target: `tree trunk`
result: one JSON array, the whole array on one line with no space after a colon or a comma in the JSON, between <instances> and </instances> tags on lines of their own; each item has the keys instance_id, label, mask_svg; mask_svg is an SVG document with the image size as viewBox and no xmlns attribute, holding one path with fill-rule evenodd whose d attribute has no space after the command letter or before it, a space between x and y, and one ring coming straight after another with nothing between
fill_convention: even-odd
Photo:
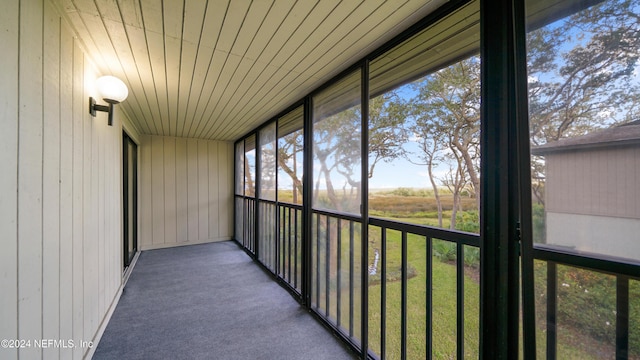
<instances>
[{"instance_id":1,"label":"tree trunk","mask_svg":"<svg viewBox=\"0 0 640 360\"><path fill-rule=\"evenodd\" d=\"M327 195L331 204L333 205L335 210L342 211L342 207L335 193L335 190L332 183L330 175L330 171L326 164L326 158L318 156L317 158L320 162L320 173L324 173L324 177L326 186Z\"/></svg>"},{"instance_id":2,"label":"tree trunk","mask_svg":"<svg viewBox=\"0 0 640 360\"><path fill-rule=\"evenodd\" d=\"M456 226L456 218L458 209L458 205L459 197L457 193L457 188L453 195L453 204L451 217L450 222L450 230L455 230Z\"/></svg>"},{"instance_id":3,"label":"tree trunk","mask_svg":"<svg viewBox=\"0 0 640 360\"><path fill-rule=\"evenodd\" d=\"M433 165L431 160L428 165L428 173L429 177L434 193L434 195L437 207L438 221L438 227L442 228L443 226L443 212L442 205L437 185L434 179L434 177L432 169Z\"/></svg>"},{"instance_id":4,"label":"tree trunk","mask_svg":"<svg viewBox=\"0 0 640 360\"><path fill-rule=\"evenodd\" d=\"M289 168L283 160L283 159L278 158L278 162L281 168L286 174L290 176L293 182L294 189L293 190L293 203L298 203L297 200L298 197L297 194L302 193L302 184L300 178L299 180L295 171L296 167L295 156L294 158L294 169Z\"/></svg>"},{"instance_id":5,"label":"tree trunk","mask_svg":"<svg viewBox=\"0 0 640 360\"><path fill-rule=\"evenodd\" d=\"M248 188L248 194L244 195L255 196L255 189L253 180L251 174L250 167L245 157L244 165L245 169L245 175L246 185Z\"/></svg>"}]
</instances>

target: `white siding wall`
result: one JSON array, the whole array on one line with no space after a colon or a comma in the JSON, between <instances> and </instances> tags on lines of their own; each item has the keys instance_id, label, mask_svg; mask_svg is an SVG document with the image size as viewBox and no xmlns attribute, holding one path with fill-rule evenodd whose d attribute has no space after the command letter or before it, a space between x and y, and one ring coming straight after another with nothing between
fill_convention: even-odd
<instances>
[{"instance_id":1,"label":"white siding wall","mask_svg":"<svg viewBox=\"0 0 640 360\"><path fill-rule=\"evenodd\" d=\"M546 212L547 239L547 243L554 245L565 246L576 250L636 260L640 260L640 224L640 219L586 215L579 214Z\"/></svg>"},{"instance_id":2,"label":"white siding wall","mask_svg":"<svg viewBox=\"0 0 640 360\"><path fill-rule=\"evenodd\" d=\"M141 136L140 151L141 155L140 212L140 246L142 250L231 239L233 232L232 222L233 206L232 198L233 156L233 143L227 142L156 136Z\"/></svg>"},{"instance_id":3,"label":"white siding wall","mask_svg":"<svg viewBox=\"0 0 640 360\"><path fill-rule=\"evenodd\" d=\"M96 95L91 85L98 74L58 11L48 0L12 0L4 2L0 17L0 43L3 53L0 57L0 160L3 166L0 187L0 339L36 340L40 339L84 341L95 341L100 336L104 324L121 293L122 277L121 147L122 129L121 115L117 108L114 126L108 127L106 114L100 112L95 119L88 114L88 97ZM92 352L87 348L39 348L32 342L30 347L19 349L0 348L0 359L25 358L50 358L79 359Z\"/></svg>"}]
</instances>

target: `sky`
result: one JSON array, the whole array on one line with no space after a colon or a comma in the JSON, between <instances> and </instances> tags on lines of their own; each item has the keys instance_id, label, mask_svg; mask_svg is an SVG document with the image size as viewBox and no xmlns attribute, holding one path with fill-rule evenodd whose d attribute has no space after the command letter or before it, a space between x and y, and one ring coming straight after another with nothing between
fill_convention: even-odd
<instances>
[{"instance_id":1,"label":"sky","mask_svg":"<svg viewBox=\"0 0 640 360\"><path fill-rule=\"evenodd\" d=\"M432 188L429 180L426 166L422 166L416 165L401 157L389 162L380 161L375 168L373 176L369 181L369 187L371 190L384 189L393 189L401 187L408 188ZM292 182L288 176L280 171L278 180L280 188L292 189ZM332 178L334 187L341 188L345 184L345 180L334 171ZM441 166L434 169L435 177L441 177L445 175L448 169L446 166ZM326 189L323 179L320 179L320 189ZM302 174L301 159L298 163L299 167L298 173ZM317 181L319 168L313 169L316 173L314 177ZM416 144L407 144L408 148Z\"/></svg>"},{"instance_id":2,"label":"sky","mask_svg":"<svg viewBox=\"0 0 640 360\"><path fill-rule=\"evenodd\" d=\"M410 188L432 188L428 176L427 167L415 165L405 159L401 158L395 160L391 163L381 162L376 165L373 176L368 183L371 190L382 189L392 189L401 187ZM446 173L446 168L440 167L435 170L436 177L443 177Z\"/></svg>"},{"instance_id":3,"label":"sky","mask_svg":"<svg viewBox=\"0 0 640 360\"><path fill-rule=\"evenodd\" d=\"M427 173L427 167L413 164L404 158L400 157L390 162L380 161L376 166L373 176L369 181L369 188L373 190L378 189L391 189L400 187L413 188L430 188L431 186ZM415 92L410 86L407 85L395 90L401 97L408 98L414 96ZM443 178L449 169L447 164L442 164L434 169L436 178ZM334 171L332 177L335 188L342 188L345 182L343 178ZM281 188L287 188L292 186L290 179L287 179L281 174L279 181ZM407 150L417 149L416 144L409 142L406 146ZM576 36L573 41L586 41L588 37L582 37ZM637 67L634 76L637 82L640 78L639 72ZM530 76L528 81L535 81L537 78ZM558 26L558 22L553 24L547 25L553 27ZM320 188L325 188L324 183L320 181ZM567 45L567 50L576 44ZM315 169L316 174L314 178L318 177L317 173L319 169ZM553 76L549 74L542 76ZM299 164L303 163L299 160Z\"/></svg>"}]
</instances>

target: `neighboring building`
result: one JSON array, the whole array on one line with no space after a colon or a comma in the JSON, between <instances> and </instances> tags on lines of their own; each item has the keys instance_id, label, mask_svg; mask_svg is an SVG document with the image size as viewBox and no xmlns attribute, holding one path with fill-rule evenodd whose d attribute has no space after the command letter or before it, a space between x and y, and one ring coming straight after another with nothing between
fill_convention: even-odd
<instances>
[{"instance_id":1,"label":"neighboring building","mask_svg":"<svg viewBox=\"0 0 640 360\"><path fill-rule=\"evenodd\" d=\"M574 248L579 251L595 253L634 259L640 259L640 176L640 120L596 132L582 136L564 139L546 144L533 149L531 154L545 156L546 163L545 202L546 226L546 240L547 244Z\"/></svg>"}]
</instances>

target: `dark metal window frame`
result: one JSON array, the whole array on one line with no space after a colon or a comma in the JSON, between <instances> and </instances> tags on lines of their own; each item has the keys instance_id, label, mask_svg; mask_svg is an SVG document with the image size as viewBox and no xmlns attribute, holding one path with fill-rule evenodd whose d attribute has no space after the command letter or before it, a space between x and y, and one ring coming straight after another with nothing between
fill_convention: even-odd
<instances>
[{"instance_id":1,"label":"dark metal window frame","mask_svg":"<svg viewBox=\"0 0 640 360\"><path fill-rule=\"evenodd\" d=\"M123 209L123 268L127 268L131 263L138 249L138 177L138 145L123 129L122 134L122 173ZM131 154L133 174L132 173L133 187L133 194L129 194L128 187L129 175L129 145L133 144L133 154ZM128 203L129 199L133 204L133 223L129 224L129 210ZM133 227L133 239L128 239L129 227ZM133 255L129 253L129 244L128 240L133 242Z\"/></svg>"},{"instance_id":2,"label":"dark metal window frame","mask_svg":"<svg viewBox=\"0 0 640 360\"><path fill-rule=\"evenodd\" d=\"M303 204L300 208L302 219L302 284L292 286L275 271L274 278L286 288L322 322L364 358L376 358L375 354L361 349L368 349L368 300L362 303L360 343L356 343L311 306L311 250L313 216L324 216L351 221L348 215L312 209L312 183L313 159L310 146L313 140L312 127L312 97L356 70L361 71L363 134L362 144L363 164L362 213L357 222L362 224L362 267L367 263L367 227L376 226L383 230L390 229L402 231L402 252L406 252L406 234L416 234L426 237L428 256L431 252L431 239L454 241L460 254L464 251L464 245L481 247L480 356L486 359L512 359L522 353L525 359L536 359L535 330L535 312L533 288L533 259L546 261L550 274L554 273L557 263L615 275L617 279L616 350L618 359L628 358L629 300L629 279L640 279L640 263L624 261L596 254L580 254L533 244L532 240L527 80L524 0L480 0L480 50L482 66L481 82L482 86L481 235L467 234L368 217L366 168L369 85L369 62L470 1L462 0L449 2L316 89L303 98L238 141L256 135L256 161L259 161L259 143L257 133L264 127L298 107L304 106L304 153ZM556 359L555 301L548 301L547 358ZM245 210L258 217L258 199L236 194L236 199L243 199ZM458 358L464 357L463 324L458 321ZM368 299L367 272L362 270L362 299ZM256 240L260 230L256 221L245 223ZM550 298L554 295L557 280L551 275L547 284ZM427 352L431 350L430 324L427 324ZM257 247L253 242L253 248L246 250L258 260ZM406 305L406 277L403 277L403 304ZM523 348L519 350L520 324L522 319ZM402 344L406 341L404 312L402 330ZM461 318L465 310L458 305L457 315ZM402 347L401 357L406 359L406 347ZM465 284L458 282L458 293ZM427 307L432 306L428 296Z\"/></svg>"}]
</instances>

